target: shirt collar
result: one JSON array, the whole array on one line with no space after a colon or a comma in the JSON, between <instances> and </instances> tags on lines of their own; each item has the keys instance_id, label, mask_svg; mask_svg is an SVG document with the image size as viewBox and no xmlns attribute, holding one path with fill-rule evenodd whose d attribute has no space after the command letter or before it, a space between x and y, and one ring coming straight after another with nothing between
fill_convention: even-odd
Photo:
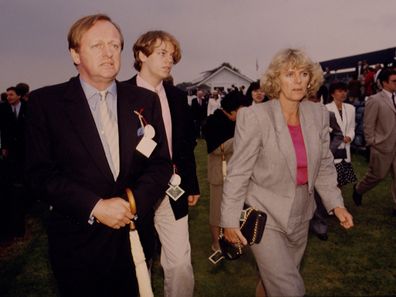
<instances>
[{"instance_id":1,"label":"shirt collar","mask_svg":"<svg viewBox=\"0 0 396 297\"><path fill-rule=\"evenodd\" d=\"M392 99L392 95L393 93L388 91L384 89L383 88L383 92L391 99Z\"/></svg>"},{"instance_id":2,"label":"shirt collar","mask_svg":"<svg viewBox=\"0 0 396 297\"><path fill-rule=\"evenodd\" d=\"M158 86L154 87L141 77L139 73L138 72L136 79L137 86L142 87L151 91L158 93L163 90L163 82L161 81Z\"/></svg>"},{"instance_id":3,"label":"shirt collar","mask_svg":"<svg viewBox=\"0 0 396 297\"><path fill-rule=\"evenodd\" d=\"M101 98L98 96L99 90L90 85L86 82L80 76L80 80L82 88L87 99L89 104L93 104L92 105L95 110L98 99L96 101L95 98L97 99ZM106 90L111 96L106 97L111 98L115 100L116 99L117 89L115 81L113 80L111 84Z\"/></svg>"}]
</instances>

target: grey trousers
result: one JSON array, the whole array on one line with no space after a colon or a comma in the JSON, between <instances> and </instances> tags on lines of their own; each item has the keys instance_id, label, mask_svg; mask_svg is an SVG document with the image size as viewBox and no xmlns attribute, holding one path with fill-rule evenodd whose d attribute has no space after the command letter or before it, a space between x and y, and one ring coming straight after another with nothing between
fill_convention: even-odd
<instances>
[{"instance_id":1,"label":"grey trousers","mask_svg":"<svg viewBox=\"0 0 396 297\"><path fill-rule=\"evenodd\" d=\"M391 191L394 204L394 208L396 209L396 151L389 153L382 153L378 151L373 147L371 147L370 154L370 159L368 169L363 179L357 184L356 189L359 193L363 194L373 188L381 181L386 177L390 171L392 179L391 187Z\"/></svg>"},{"instance_id":2,"label":"grey trousers","mask_svg":"<svg viewBox=\"0 0 396 297\"><path fill-rule=\"evenodd\" d=\"M307 243L309 225L309 221L313 213L307 213L307 207L309 198L308 193L307 186L298 186L292 208L289 221L287 232L283 232L269 228L265 229L261 243L251 246L254 255L258 266L261 278L264 284L267 296L303 296L305 293L305 288L303 280L299 270L300 265Z\"/></svg>"}]
</instances>

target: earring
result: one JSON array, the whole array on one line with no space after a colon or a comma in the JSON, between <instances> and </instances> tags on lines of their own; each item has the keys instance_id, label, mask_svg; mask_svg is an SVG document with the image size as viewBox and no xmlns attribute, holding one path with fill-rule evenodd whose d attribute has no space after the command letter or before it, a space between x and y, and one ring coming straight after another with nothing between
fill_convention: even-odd
<instances>
[{"instance_id":1,"label":"earring","mask_svg":"<svg viewBox=\"0 0 396 297\"><path fill-rule=\"evenodd\" d=\"M307 87L308 89L311 88L311 84L309 83Z\"/></svg>"}]
</instances>

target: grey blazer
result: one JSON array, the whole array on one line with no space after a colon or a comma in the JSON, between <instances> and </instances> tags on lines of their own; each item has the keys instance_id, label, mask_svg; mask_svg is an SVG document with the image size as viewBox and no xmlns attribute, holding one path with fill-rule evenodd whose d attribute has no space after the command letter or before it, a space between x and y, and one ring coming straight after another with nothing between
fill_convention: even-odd
<instances>
[{"instance_id":1,"label":"grey blazer","mask_svg":"<svg viewBox=\"0 0 396 297\"><path fill-rule=\"evenodd\" d=\"M296 177L297 167L295 152L291 137L278 100L274 99L259 105L253 105L247 108L243 108L238 111L236 128L234 140L234 152L228 165L228 171L224 186L221 214L221 227L239 227L239 218L244 202L267 213L267 227L286 232L296 189ZM315 187L322 198L325 208L329 211L338 206L343 207L343 199L340 191L337 187L337 175L333 161L333 157L329 149L329 123L328 112L323 105L304 100L300 105L300 118L308 162L308 186L310 203L302 220L310 220L316 207L313 195Z\"/></svg>"},{"instance_id":2,"label":"grey blazer","mask_svg":"<svg viewBox=\"0 0 396 297\"><path fill-rule=\"evenodd\" d=\"M383 90L381 92L369 97L366 103L364 117L364 132L367 145L375 147L379 152L388 153L393 151L396 145L396 135L395 131L396 121L396 110L389 97Z\"/></svg>"}]
</instances>

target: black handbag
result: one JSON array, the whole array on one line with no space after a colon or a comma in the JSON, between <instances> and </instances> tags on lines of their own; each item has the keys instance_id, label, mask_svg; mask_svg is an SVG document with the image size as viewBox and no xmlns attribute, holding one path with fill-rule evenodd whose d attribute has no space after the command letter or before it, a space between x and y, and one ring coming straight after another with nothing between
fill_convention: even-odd
<instances>
[{"instance_id":1,"label":"black handbag","mask_svg":"<svg viewBox=\"0 0 396 297\"><path fill-rule=\"evenodd\" d=\"M249 245L260 243L264 232L267 216L264 212L260 211L246 205L241 213L240 224L240 228L241 232L246 239ZM243 253L243 248L242 244L233 244L229 242L224 238L223 233L221 228L219 240L220 249L224 257L230 260L238 259Z\"/></svg>"},{"instance_id":2,"label":"black handbag","mask_svg":"<svg viewBox=\"0 0 396 297\"><path fill-rule=\"evenodd\" d=\"M341 149L339 149L335 150L334 155L333 153L334 159L346 159L347 157L347 153L345 148Z\"/></svg>"}]
</instances>

